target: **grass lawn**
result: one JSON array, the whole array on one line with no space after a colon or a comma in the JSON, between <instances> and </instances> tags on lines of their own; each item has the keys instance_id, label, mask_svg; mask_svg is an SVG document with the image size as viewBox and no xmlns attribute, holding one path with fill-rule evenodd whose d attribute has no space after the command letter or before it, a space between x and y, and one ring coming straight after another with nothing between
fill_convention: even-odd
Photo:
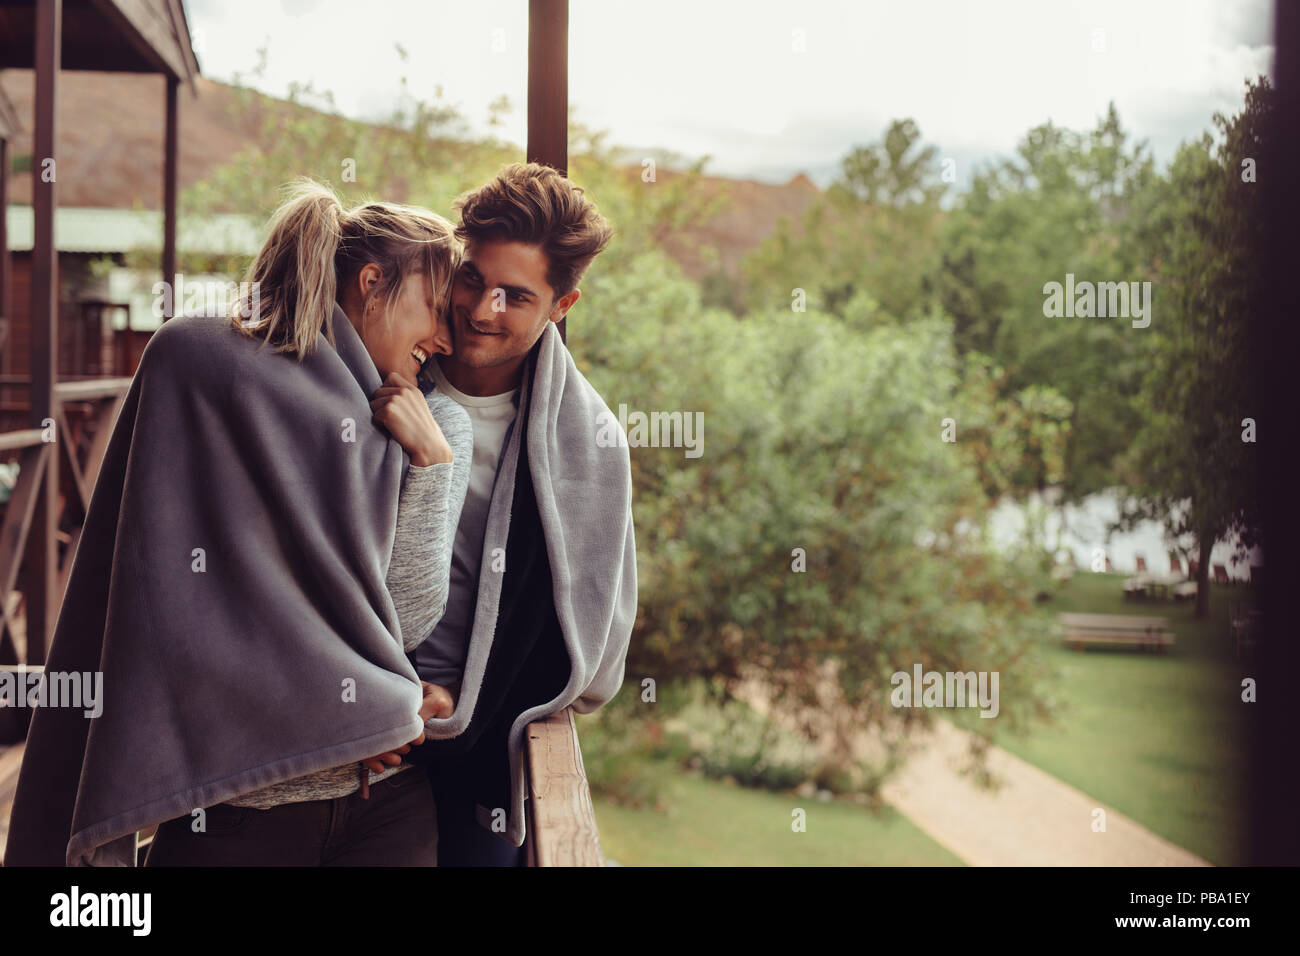
<instances>
[{"instance_id":1,"label":"grass lawn","mask_svg":"<svg viewBox=\"0 0 1300 956\"><path fill-rule=\"evenodd\" d=\"M1243 865L1244 823L1242 811L1249 756L1244 745L1254 711L1240 699L1242 677L1258 677L1249 658L1237 660L1228 633L1228 602L1253 597L1249 586L1211 587L1211 617L1196 622L1191 603L1124 601L1121 588L1124 576L1083 572L1063 587L1046 607L1050 611L1164 616L1176 635L1176 644L1161 654L1121 649L1068 650L1055 641L1044 649L1064 680L1053 692L1061 704L1057 722L1034 726L1026 737L997 733L998 745L1131 818L1157 834L1217 865ZM682 769L668 761L655 761L669 812L632 809L598 797L593 801L605 856L623 865L962 865L961 861L889 807L878 816L851 802L824 803L811 798L740 787ZM791 811L798 806L807 810L807 833L791 831Z\"/></svg>"},{"instance_id":2,"label":"grass lawn","mask_svg":"<svg viewBox=\"0 0 1300 956\"><path fill-rule=\"evenodd\" d=\"M672 808L670 813L630 809L595 798L594 809L601 842L606 857L626 866L842 866L963 865L961 861L889 807L876 816L857 804L818 800L731 785L664 764L666 802ZM806 832L792 831L793 809L806 810Z\"/></svg>"},{"instance_id":3,"label":"grass lawn","mask_svg":"<svg viewBox=\"0 0 1300 956\"><path fill-rule=\"evenodd\" d=\"M1124 650L1071 651L1055 644L1048 651L1063 672L1064 709L1058 726L1038 726L1026 740L1003 734L995 738L1000 746L1129 816L1156 833L1218 865L1243 864L1243 821L1240 812L1249 760L1245 745L1252 710L1241 699L1241 678L1256 675L1248 657L1237 661L1228 633L1228 602L1252 596L1246 585L1211 587L1211 617L1199 622L1192 618L1193 606L1189 603L1124 601L1121 588L1124 575L1078 573L1048 605L1053 612L1148 614L1167 617L1177 642L1162 655Z\"/></svg>"}]
</instances>

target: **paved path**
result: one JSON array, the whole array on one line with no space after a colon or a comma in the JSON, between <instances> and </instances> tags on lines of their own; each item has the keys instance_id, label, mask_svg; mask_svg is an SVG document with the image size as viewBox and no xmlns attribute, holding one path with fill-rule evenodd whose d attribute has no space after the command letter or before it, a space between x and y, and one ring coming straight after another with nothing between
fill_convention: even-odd
<instances>
[{"instance_id":1,"label":"paved path","mask_svg":"<svg viewBox=\"0 0 1300 956\"><path fill-rule=\"evenodd\" d=\"M1206 866L1210 863L1162 838L1112 808L1000 748L988 747L985 767L1000 785L994 791L978 787L970 776L961 774L974 735L939 717L933 731L910 740L908 761L882 788L882 797L931 837L971 866ZM769 711L769 697L759 678L744 682L737 694L763 714ZM880 753L877 740L861 731L849 741L856 756ZM1105 832L1092 832L1094 809L1105 809ZM790 720L779 721L792 729Z\"/></svg>"},{"instance_id":2,"label":"paved path","mask_svg":"<svg viewBox=\"0 0 1300 956\"><path fill-rule=\"evenodd\" d=\"M941 718L905 767L881 789L884 798L930 836L972 866L1208 866L1204 860L1162 838L1131 819L999 747L989 747L987 768L1003 786L994 791L982 789L958 772L972 735ZM1106 832L1092 832L1094 808L1104 808Z\"/></svg>"}]
</instances>

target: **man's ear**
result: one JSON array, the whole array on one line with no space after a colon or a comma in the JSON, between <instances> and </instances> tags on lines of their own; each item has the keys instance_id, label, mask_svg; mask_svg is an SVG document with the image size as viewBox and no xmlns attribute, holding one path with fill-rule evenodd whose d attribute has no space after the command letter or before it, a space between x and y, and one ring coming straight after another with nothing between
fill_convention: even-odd
<instances>
[{"instance_id":1,"label":"man's ear","mask_svg":"<svg viewBox=\"0 0 1300 956\"><path fill-rule=\"evenodd\" d=\"M574 289L573 291L562 297L557 301L549 317L550 321L558 323L567 313L580 297L580 290Z\"/></svg>"}]
</instances>

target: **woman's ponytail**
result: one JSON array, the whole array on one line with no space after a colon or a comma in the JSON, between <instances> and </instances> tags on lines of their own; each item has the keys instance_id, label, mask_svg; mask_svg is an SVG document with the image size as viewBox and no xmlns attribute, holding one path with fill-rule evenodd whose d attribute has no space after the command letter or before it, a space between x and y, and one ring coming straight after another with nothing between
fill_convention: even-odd
<instances>
[{"instance_id":1,"label":"woman's ponytail","mask_svg":"<svg viewBox=\"0 0 1300 956\"><path fill-rule=\"evenodd\" d=\"M313 352L321 329L333 345L331 326L327 320L335 304L337 281L335 260L342 235L345 212L337 196L328 188L305 177L286 187L286 199L270 219L268 236L247 274L243 292L230 318L237 328L276 347L276 351L290 352L303 358Z\"/></svg>"}]
</instances>

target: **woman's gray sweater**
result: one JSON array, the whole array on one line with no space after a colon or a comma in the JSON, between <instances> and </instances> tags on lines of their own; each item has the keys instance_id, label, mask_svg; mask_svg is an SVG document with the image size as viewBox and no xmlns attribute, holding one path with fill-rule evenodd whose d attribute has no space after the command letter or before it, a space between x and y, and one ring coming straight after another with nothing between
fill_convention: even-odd
<instances>
[{"instance_id":1,"label":"woman's gray sweater","mask_svg":"<svg viewBox=\"0 0 1300 956\"><path fill-rule=\"evenodd\" d=\"M448 596L452 547L468 485L473 447L472 425L467 410L445 394L433 390L426 397L430 409L453 452L453 461L423 467L409 466L400 494L393 551L386 580L397 612L405 651L409 653L430 635L445 610ZM267 809L281 804L344 797L360 789L362 764L350 764L305 775L244 794L227 802L235 806ZM378 773L369 772L370 785L413 766L405 763Z\"/></svg>"}]
</instances>

